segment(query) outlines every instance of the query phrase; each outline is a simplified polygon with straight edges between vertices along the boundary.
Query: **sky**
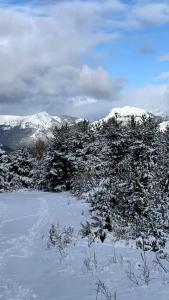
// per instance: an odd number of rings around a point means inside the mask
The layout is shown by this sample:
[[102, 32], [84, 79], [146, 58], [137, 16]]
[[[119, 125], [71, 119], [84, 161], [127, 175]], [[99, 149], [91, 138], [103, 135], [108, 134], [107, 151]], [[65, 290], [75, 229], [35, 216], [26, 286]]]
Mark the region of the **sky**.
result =
[[107, 115], [113, 107], [128, 105], [140, 107], [157, 114], [169, 114], [169, 0], [64, 0], [0, 0], [0, 114], [8, 114], [25, 115], [45, 111], [52, 115], [66, 114], [91, 119], [97, 119]]

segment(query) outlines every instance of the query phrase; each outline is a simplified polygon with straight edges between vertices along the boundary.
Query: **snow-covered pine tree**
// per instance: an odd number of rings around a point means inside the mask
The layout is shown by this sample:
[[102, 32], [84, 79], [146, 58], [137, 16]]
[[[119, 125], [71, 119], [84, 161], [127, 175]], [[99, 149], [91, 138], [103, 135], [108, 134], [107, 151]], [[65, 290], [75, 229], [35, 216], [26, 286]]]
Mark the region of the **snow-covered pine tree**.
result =
[[31, 188], [32, 186], [32, 179], [33, 163], [33, 159], [29, 151], [25, 147], [25, 149], [18, 150], [9, 154], [10, 164], [9, 162], [8, 167], [10, 175], [10, 182], [9, 180], [10, 188], [12, 189]]
[[164, 192], [161, 186], [159, 178], [159, 165], [161, 165], [160, 159], [162, 159], [162, 155], [160, 154], [158, 141], [159, 135], [156, 122], [152, 119], [143, 119], [141, 123], [136, 123], [132, 117], [131, 122], [121, 128], [121, 134], [112, 127], [113, 131], [109, 130], [105, 131], [105, 135], [111, 138], [108, 142], [111, 152], [108, 171], [107, 173], [108, 177], [103, 177], [98, 188], [92, 191], [90, 194], [92, 221], [90, 225], [91, 233], [95, 239], [97, 237], [103, 241], [108, 231], [113, 231], [114, 237], [127, 239], [132, 238], [140, 241], [136, 244], [146, 249], [150, 249], [156, 251], [165, 245], [166, 239], [166, 235], [168, 228], [168, 205], [168, 194]]
[[70, 190], [70, 184], [72, 173], [72, 166], [70, 158], [69, 160], [69, 155], [71, 147], [71, 134], [70, 127], [66, 124], [67, 125], [60, 127], [62, 128], [55, 128], [54, 133], [54, 137], [52, 142], [47, 152], [47, 155], [45, 159], [45, 172], [46, 172], [44, 180], [45, 186], [45, 190], [51, 191], [55, 191]]
[[9, 190], [9, 172], [8, 168], [9, 158], [7, 154], [6, 155], [4, 151], [0, 149], [0, 192], [3, 192]]

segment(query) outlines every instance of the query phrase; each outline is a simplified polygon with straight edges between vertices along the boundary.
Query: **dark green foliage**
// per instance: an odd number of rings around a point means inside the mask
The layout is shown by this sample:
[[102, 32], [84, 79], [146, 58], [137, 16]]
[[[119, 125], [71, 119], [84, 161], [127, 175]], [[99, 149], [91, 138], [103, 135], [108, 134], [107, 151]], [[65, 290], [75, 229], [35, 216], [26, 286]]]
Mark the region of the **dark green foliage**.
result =
[[3, 191], [9, 191], [14, 190], [31, 188], [32, 184], [33, 161], [32, 157], [26, 149], [22, 150], [19, 150], [15, 152], [8, 153], [0, 153], [0, 190]]
[[56, 128], [54, 134], [53, 142], [47, 153], [46, 159], [45, 186], [45, 190], [52, 191], [59, 191], [66, 190], [66, 191], [70, 190], [70, 182], [73, 170], [71, 159], [68, 155], [71, 148], [70, 139], [70, 129], [68, 125], [66, 125], [61, 128]]
[[3, 191], [9, 190], [9, 172], [8, 167], [9, 159], [7, 155], [1, 150], [0, 151], [0, 192], [5, 192]]
[[91, 211], [92, 219], [91, 223], [86, 225], [88, 230], [83, 227], [83, 236], [90, 235], [91, 239], [99, 238], [102, 242], [110, 231], [113, 233], [114, 238], [121, 239], [135, 239], [138, 246], [148, 250], [158, 251], [160, 248], [165, 246], [169, 229], [169, 202], [168, 185], [169, 181], [168, 170], [169, 164], [167, 147], [168, 135], [167, 130], [164, 134], [158, 131], [157, 125], [152, 118], [143, 120], [141, 124], [135, 123], [133, 119], [125, 126], [114, 126], [115, 122], [113, 121], [110, 129], [108, 124], [104, 125], [103, 128], [107, 142], [108, 147], [107, 152], [110, 156], [103, 156], [103, 160], [107, 158], [107, 168], [98, 186], [91, 188], [91, 192], [88, 195], [88, 200], [91, 204]]
[[79, 197], [86, 199], [90, 203], [91, 221], [82, 227], [82, 236], [89, 236], [91, 241], [99, 238], [103, 243], [108, 233], [112, 234], [115, 239], [135, 239], [137, 246], [147, 250], [157, 251], [165, 246], [169, 232], [169, 128], [164, 132], [160, 132], [157, 122], [154, 118], [147, 118], [143, 116], [141, 122], [137, 123], [134, 117], [127, 123], [123, 124], [115, 117], [106, 122], [91, 124], [86, 120], [73, 125], [55, 129], [53, 138], [46, 151], [39, 159], [34, 158], [26, 151], [19, 151], [8, 155], [0, 154], [0, 191], [21, 188], [33, 188], [49, 191], [70, 191]]

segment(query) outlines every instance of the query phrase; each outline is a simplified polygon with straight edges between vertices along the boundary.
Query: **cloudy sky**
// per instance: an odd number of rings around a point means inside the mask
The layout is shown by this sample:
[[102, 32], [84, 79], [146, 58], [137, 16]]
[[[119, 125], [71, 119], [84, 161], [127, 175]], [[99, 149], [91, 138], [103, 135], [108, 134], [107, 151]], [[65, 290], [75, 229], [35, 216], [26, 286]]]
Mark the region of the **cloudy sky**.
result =
[[94, 119], [104, 116], [115, 106], [130, 105], [139, 106], [154, 112], [169, 113], [169, 0], [63, 0], [24, 0], [0, 0], [0, 114], [30, 114], [42, 111], [46, 111], [51, 114], [66, 114]]

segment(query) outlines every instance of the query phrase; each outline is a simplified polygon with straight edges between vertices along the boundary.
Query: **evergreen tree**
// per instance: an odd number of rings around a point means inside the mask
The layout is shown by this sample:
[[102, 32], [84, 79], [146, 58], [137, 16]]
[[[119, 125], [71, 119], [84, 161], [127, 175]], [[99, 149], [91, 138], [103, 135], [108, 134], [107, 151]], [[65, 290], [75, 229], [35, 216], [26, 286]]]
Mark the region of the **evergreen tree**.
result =
[[9, 173], [8, 166], [9, 160], [8, 156], [4, 151], [0, 150], [0, 192], [3, 192], [9, 190]]
[[31, 155], [27, 149], [22, 149], [11, 153], [9, 155], [10, 162], [8, 166], [9, 172], [10, 173], [9, 180], [10, 188], [13, 189], [27, 188], [31, 188], [32, 184], [32, 176], [33, 164], [33, 160]]
[[69, 152], [71, 141], [70, 136], [71, 132], [70, 131], [70, 126], [66, 125], [60, 128], [55, 128], [53, 141], [49, 148], [45, 162], [46, 171], [45, 178], [44, 183], [45, 181], [45, 189], [51, 191], [71, 190], [70, 189], [70, 182], [71, 178], [72, 168], [71, 160], [69, 156]]

